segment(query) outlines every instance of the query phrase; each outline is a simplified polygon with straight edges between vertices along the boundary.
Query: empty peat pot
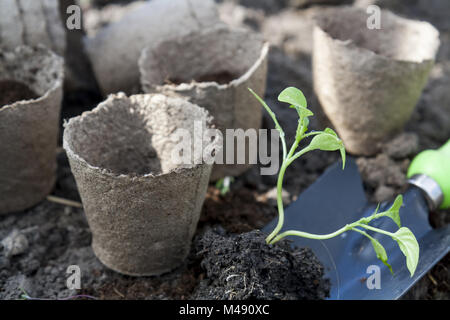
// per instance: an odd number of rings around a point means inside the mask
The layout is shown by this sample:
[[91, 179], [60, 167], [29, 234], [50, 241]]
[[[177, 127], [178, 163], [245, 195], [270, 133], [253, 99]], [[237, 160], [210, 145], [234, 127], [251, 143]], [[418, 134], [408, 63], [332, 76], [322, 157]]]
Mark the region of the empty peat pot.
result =
[[0, 214], [24, 210], [43, 200], [51, 191], [56, 180], [56, 152], [59, 129], [59, 123], [62, 94], [62, 87], [64, 74], [63, 67], [63, 59], [43, 47], [18, 46], [14, 51], [0, 51]]
[[178, 129], [184, 129], [194, 138], [202, 138], [195, 129], [194, 120], [205, 128], [210, 127], [212, 120], [207, 111], [182, 99], [156, 95], [138, 95], [127, 97], [121, 93], [111, 96], [93, 110], [71, 119], [65, 125], [63, 142], [80, 194], [89, 225], [93, 235], [93, 251], [103, 264], [120, 273], [137, 276], [162, 274], [179, 266], [188, 254], [192, 238], [196, 229], [208, 184], [212, 166], [192, 156], [192, 164], [174, 164], [172, 153], [178, 142], [172, 135]]
[[388, 11], [381, 11], [380, 22], [380, 29], [369, 29], [367, 25], [368, 15], [365, 10], [351, 7], [343, 7], [335, 9], [332, 14], [318, 16], [314, 30], [313, 68], [314, 88], [324, 111], [343, 140], [347, 150], [355, 154], [370, 155], [377, 152], [379, 143], [401, 130], [410, 117], [425, 86], [439, 46], [439, 33], [430, 23], [402, 18]]
[[130, 8], [119, 21], [110, 24], [103, 28], [93, 37], [88, 37], [85, 42], [86, 50], [92, 64], [93, 69], [103, 94], [108, 94], [122, 91], [128, 94], [139, 92], [139, 77], [138, 60], [143, 48], [152, 43], [164, 39], [168, 39], [175, 36], [183, 36], [195, 30], [207, 29], [216, 24], [220, 23], [215, 2], [211, 0], [153, 0], [151, 1], [142, 1], [142, 5], [129, 4]]
[[[143, 50], [139, 63], [141, 75], [141, 82], [144, 92], [152, 93], [159, 92], [164, 94], [181, 96], [198, 105], [208, 110], [214, 118], [218, 127], [224, 135], [224, 147], [226, 144], [225, 129], [260, 129], [262, 120], [262, 107], [247, 88], [253, 89], [259, 96], [264, 96], [266, 86], [268, 45], [259, 34], [241, 29], [232, 29], [222, 26], [217, 27], [194, 32], [186, 36], [153, 43]], [[251, 165], [244, 164], [215, 165], [211, 177], [213, 181], [225, 176], [236, 176], [247, 170]], [[225, 162], [226, 148], [224, 148], [223, 162]]]

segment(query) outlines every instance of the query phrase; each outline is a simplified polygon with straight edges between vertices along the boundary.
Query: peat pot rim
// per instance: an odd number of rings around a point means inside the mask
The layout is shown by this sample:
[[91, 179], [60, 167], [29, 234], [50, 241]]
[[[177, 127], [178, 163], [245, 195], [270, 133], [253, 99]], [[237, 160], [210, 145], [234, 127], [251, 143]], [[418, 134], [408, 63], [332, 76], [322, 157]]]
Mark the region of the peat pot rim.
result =
[[[149, 178], [154, 178], [176, 174], [188, 174], [193, 170], [203, 166], [210, 165], [204, 162], [185, 165], [182, 167], [176, 167], [165, 172], [161, 172], [157, 174], [151, 173], [139, 174], [141, 173], [133, 173], [127, 174], [114, 172], [113, 170], [94, 165], [90, 163], [83, 157], [74, 151], [67, 140], [67, 139], [70, 134], [70, 126], [77, 122], [83, 121], [83, 119], [93, 114], [106, 110], [111, 102], [117, 99], [122, 100], [131, 100], [132, 98], [157, 97], [162, 97], [174, 101], [178, 101], [192, 106], [201, 110], [205, 116], [204, 119], [208, 128], [215, 128], [213, 122], [213, 118], [206, 109], [200, 107], [181, 98], [175, 97], [171, 97], [161, 94], [139, 94], [127, 96], [124, 92], [117, 93], [108, 95], [107, 99], [90, 111], [85, 111], [80, 115], [64, 121], [63, 147], [67, 154], [67, 156], [79, 162], [82, 166], [99, 173], [101, 175], [116, 179], [124, 179], [132, 181], [145, 180]], [[215, 143], [216, 150], [219, 150], [219, 142], [216, 138]]]
[[435, 61], [435, 58], [440, 45], [439, 31], [430, 23], [423, 20], [409, 19], [398, 15], [386, 9], [381, 9], [381, 25], [383, 25], [383, 17], [395, 20], [396, 24], [405, 26], [408, 25], [414, 25], [418, 28], [427, 28], [428, 36], [432, 41], [428, 42], [433, 44], [433, 46], [427, 57], [423, 57], [415, 60], [411, 59], [404, 59], [389, 57], [383, 54], [357, 44], [353, 39], [349, 39], [343, 40], [336, 37], [331, 34], [324, 25], [327, 18], [336, 19], [343, 13], [350, 12], [353, 14], [361, 14], [367, 19], [369, 16], [364, 9], [347, 5], [338, 8], [334, 8], [331, 13], [319, 13], [314, 18], [314, 32], [318, 32], [330, 42], [336, 45], [350, 50], [354, 50], [369, 57], [371, 56], [374, 58], [387, 62], [392, 62], [402, 64], [414, 64], [418, 65]]
[[15, 54], [16, 56], [20, 54], [26, 54], [24, 55], [35, 53], [30, 57], [33, 58], [38, 54], [42, 55], [46, 55], [53, 60], [53, 66], [55, 74], [56, 72], [56, 77], [54, 78], [53, 85], [46, 90], [44, 94], [39, 94], [39, 97], [34, 99], [20, 100], [13, 103], [2, 106], [0, 106], [0, 113], [12, 108], [25, 107], [29, 106], [30, 108], [33, 103], [44, 101], [46, 99], [56, 91], [63, 85], [64, 73], [64, 58], [58, 55], [51, 50], [40, 44], [35, 46], [21, 45], [12, 50], [4, 50], [0, 49], [0, 55], [9, 54]]
[[[180, 91], [188, 91], [197, 88], [204, 89], [211, 88], [215, 88], [219, 90], [223, 90], [232, 87], [237, 87], [248, 80], [265, 60], [269, 52], [270, 47], [270, 43], [261, 39], [261, 48], [258, 57], [246, 71], [239, 76], [227, 83], [221, 84], [215, 81], [210, 81], [196, 82], [198, 81], [185, 82], [177, 84], [163, 84], [149, 85], [149, 87], [158, 92], [164, 92], [164, 89], [169, 89], [175, 92]], [[230, 27], [226, 26], [220, 26], [210, 29], [192, 32], [184, 37], [180, 37], [170, 40], [164, 39], [144, 48], [141, 53], [138, 63], [141, 75], [141, 88], [146, 81], [148, 71], [144, 66], [148, 56], [148, 52], [151, 48], [155, 48], [168, 41], [182, 41], [182, 39], [193, 36], [206, 36], [210, 34], [223, 32], [234, 33], [245, 33], [251, 36], [259, 37], [259, 34], [243, 28]]]

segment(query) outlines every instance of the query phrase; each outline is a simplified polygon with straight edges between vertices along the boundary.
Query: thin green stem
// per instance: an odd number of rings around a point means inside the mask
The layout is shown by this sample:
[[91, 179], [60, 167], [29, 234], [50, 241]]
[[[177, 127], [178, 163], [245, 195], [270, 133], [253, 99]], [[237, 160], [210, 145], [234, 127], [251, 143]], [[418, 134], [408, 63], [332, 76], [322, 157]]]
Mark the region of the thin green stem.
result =
[[293, 230], [289, 230], [282, 233], [273, 238], [273, 239], [268, 243], [273, 244], [277, 242], [287, 236], [297, 236], [306, 238], [310, 239], [323, 240], [332, 238], [337, 236], [353, 228], [353, 224], [349, 225], [347, 225], [338, 230], [334, 232], [329, 234], [321, 235], [304, 232]]
[[350, 230], [358, 232], [370, 238], [372, 238], [368, 234], [363, 231], [354, 227], [361, 227], [370, 230], [393, 237], [394, 235], [393, 233], [380, 229], [363, 224], [358, 221], [351, 224], [349, 224], [332, 233], [323, 235], [314, 234], [300, 231], [293, 230], [289, 230], [277, 235], [268, 241], [266, 240], [269, 244], [273, 244], [288, 236], [297, 236], [306, 238], [311, 239], [320, 240], [324, 240], [332, 238], [337, 236], [345, 232]]
[[287, 165], [289, 166], [291, 163], [304, 154], [312, 150], [312, 149], [308, 146], [299, 151], [294, 155], [290, 157], [286, 160]]
[[260, 98], [252, 89], [248, 88], [248, 89], [254, 96], [262, 105], [268, 113], [272, 119], [275, 125], [275, 128], [279, 131], [281, 142], [282, 140], [283, 156], [283, 161], [286, 157], [287, 150], [286, 146], [285, 139], [285, 134], [277, 119], [275, 114], [265, 102], [265, 101]]
[[383, 234], [387, 235], [391, 237], [394, 237], [394, 233], [389, 232], [381, 229], [377, 228], [364, 224], [359, 223], [359, 222], [360, 221], [356, 222], [356, 226], [358, 226], [366, 229], [369, 230]]
[[322, 131], [312, 131], [308, 133], [303, 136], [303, 138], [304, 138], [315, 135], [322, 133]]
[[277, 185], [277, 196], [278, 218], [278, 222], [276, 227], [266, 239], [266, 242], [269, 243], [271, 239], [277, 235], [281, 229], [284, 223], [284, 208], [282, 200], [282, 188], [284, 175], [287, 167], [286, 162], [284, 161], [281, 168], [278, 176]]
[[290, 158], [294, 153], [298, 146], [300, 141], [302, 140], [300, 139], [296, 139], [296, 140], [291, 147], [291, 148], [287, 156], [286, 160]]
[[[283, 157], [283, 163], [280, 169], [277, 182], [277, 196], [278, 218], [278, 222], [276, 227], [266, 239], [266, 242], [269, 243], [280, 231], [283, 226], [284, 222], [284, 207], [282, 199], [282, 191], [284, 175], [288, 166], [297, 158], [308, 151], [310, 151], [305, 148], [296, 154], [296, 158], [293, 158], [293, 155], [297, 148], [300, 142], [304, 138], [304, 134], [303, 136], [297, 137], [290, 150], [287, 156], [285, 154]], [[299, 125], [301, 131], [302, 129], [303, 125]], [[282, 139], [283, 143], [286, 140]]]
[[287, 149], [286, 145], [285, 138], [280, 135], [281, 143], [282, 141], [283, 157], [283, 162], [286, 158]]
[[298, 146], [300, 142], [305, 136], [305, 135], [301, 133], [305, 130], [303, 123], [303, 117], [300, 117], [299, 122], [298, 120], [297, 132], [295, 140], [287, 156], [287, 159], [289, 159], [294, 153], [298, 147]]
[[[303, 137], [299, 137], [293, 144], [288, 154], [283, 156], [283, 163], [278, 176], [277, 185], [277, 197], [278, 217], [278, 221], [277, 225], [270, 235], [266, 238], [266, 242], [269, 243], [271, 239], [277, 235], [281, 229], [284, 223], [284, 207], [282, 199], [282, 190], [284, 175], [287, 168], [291, 163], [289, 160], [294, 153]], [[281, 140], [284, 142], [284, 139]]]

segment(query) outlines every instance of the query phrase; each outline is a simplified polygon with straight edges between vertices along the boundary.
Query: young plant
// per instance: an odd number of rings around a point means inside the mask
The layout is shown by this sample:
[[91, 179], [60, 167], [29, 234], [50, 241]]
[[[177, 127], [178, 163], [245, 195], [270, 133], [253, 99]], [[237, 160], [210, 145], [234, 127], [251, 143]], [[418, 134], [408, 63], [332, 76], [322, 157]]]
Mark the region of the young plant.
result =
[[[288, 151], [286, 145], [285, 134], [272, 110], [268, 106], [253, 90], [249, 89], [250, 91], [268, 112], [275, 124], [275, 128], [278, 130], [282, 144], [283, 155], [282, 164], [278, 174], [277, 187], [278, 222], [274, 230], [270, 233], [266, 239], [267, 244], [273, 244], [287, 236], [296, 236], [319, 240], [330, 239], [348, 231], [358, 232], [368, 238], [371, 242], [377, 256], [390, 270], [393, 273], [391, 266], [387, 262], [388, 259], [386, 251], [379, 241], [368, 234], [365, 230], [380, 233], [389, 236], [398, 243], [400, 249], [406, 257], [406, 263], [412, 277], [417, 267], [419, 256], [419, 246], [415, 237], [411, 230], [401, 226], [399, 211], [402, 205], [403, 199], [401, 195], [397, 196], [393, 204], [387, 211], [378, 212], [378, 207], [371, 216], [362, 218], [354, 223], [348, 224], [333, 233], [323, 235], [313, 234], [301, 231], [294, 230], [290, 230], [280, 233], [284, 223], [284, 209], [282, 199], [282, 189], [284, 176], [287, 168], [297, 159], [308, 152], [315, 150], [332, 151], [340, 151], [342, 159], [342, 168], [345, 169], [345, 160], [346, 154], [344, 145], [342, 141], [332, 129], [327, 128], [323, 131], [312, 131], [307, 133], [309, 122], [308, 118], [314, 115], [307, 107], [307, 102], [305, 97], [299, 89], [293, 87], [289, 87], [282, 91], [278, 97], [279, 102], [289, 103], [290, 107], [296, 110], [298, 114], [298, 124], [294, 143]], [[384, 217], [392, 219], [399, 227], [398, 231], [394, 233], [370, 226], [369, 223], [374, 220]], [[309, 144], [301, 150], [297, 151], [298, 146], [302, 140], [309, 137], [313, 137]]]
[[215, 187], [219, 190], [221, 195], [224, 196], [230, 191], [231, 183], [234, 182], [234, 177], [229, 176], [225, 176], [227, 177], [222, 178], [217, 181]]

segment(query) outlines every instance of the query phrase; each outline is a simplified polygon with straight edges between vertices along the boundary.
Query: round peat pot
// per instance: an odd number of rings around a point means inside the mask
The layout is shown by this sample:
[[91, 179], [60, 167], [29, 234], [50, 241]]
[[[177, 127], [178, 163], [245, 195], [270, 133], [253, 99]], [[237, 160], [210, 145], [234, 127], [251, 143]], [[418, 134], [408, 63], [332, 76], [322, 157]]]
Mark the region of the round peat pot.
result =
[[179, 266], [187, 256], [192, 238], [196, 228], [208, 184], [212, 166], [198, 159], [195, 152], [188, 164], [177, 165], [172, 154], [180, 142], [172, 134], [183, 128], [194, 139], [204, 138], [195, 128], [200, 121], [204, 129], [210, 127], [212, 120], [207, 111], [182, 99], [156, 95], [138, 95], [127, 97], [122, 93], [110, 97], [94, 109], [70, 120], [65, 126], [63, 141], [80, 194], [93, 237], [92, 247], [96, 255], [107, 267], [124, 274], [138, 276], [163, 274]]
[[131, 4], [127, 7], [127, 11], [119, 21], [110, 24], [102, 29], [93, 37], [86, 38], [85, 44], [87, 53], [91, 61], [93, 69], [103, 94], [108, 94], [122, 91], [130, 94], [139, 91], [139, 77], [138, 60], [143, 48], [154, 42], [176, 36], [183, 36], [195, 30], [209, 28], [214, 25], [220, 23], [215, 2], [211, 0], [153, 0], [151, 1], [142, 1], [142, 5]]
[[63, 59], [42, 47], [35, 47], [19, 46], [13, 51], [0, 51], [0, 214], [27, 209], [43, 200], [51, 191], [56, 180], [56, 152], [59, 129], [59, 123], [62, 94], [62, 86], [64, 74], [63, 67]]
[[401, 18], [388, 11], [380, 11], [380, 29], [369, 29], [368, 15], [365, 10], [351, 7], [343, 7], [335, 9], [331, 15], [318, 15], [314, 33], [313, 68], [314, 88], [323, 109], [343, 140], [347, 150], [353, 154], [371, 155], [377, 152], [379, 144], [402, 129], [410, 117], [426, 83], [439, 46], [439, 32], [429, 23]]
[[[260, 129], [262, 120], [262, 107], [247, 89], [252, 88], [258, 95], [263, 96], [266, 88], [268, 44], [263, 41], [260, 35], [246, 30], [232, 29], [222, 26], [217, 27], [192, 33], [184, 37], [173, 38], [169, 40], [154, 43], [143, 50], [139, 63], [141, 75], [141, 83], [144, 91], [150, 93], [160, 92], [165, 94], [182, 96], [194, 103], [208, 110], [214, 118], [218, 127], [224, 135], [224, 147], [226, 143], [225, 129]], [[247, 162], [243, 164], [215, 165], [211, 177], [213, 181], [225, 176], [236, 176], [247, 170], [250, 166]], [[224, 150], [223, 163], [226, 159], [226, 150]], [[249, 147], [247, 143], [246, 150], [247, 155]]]

